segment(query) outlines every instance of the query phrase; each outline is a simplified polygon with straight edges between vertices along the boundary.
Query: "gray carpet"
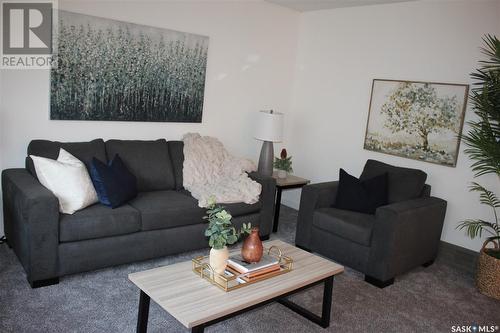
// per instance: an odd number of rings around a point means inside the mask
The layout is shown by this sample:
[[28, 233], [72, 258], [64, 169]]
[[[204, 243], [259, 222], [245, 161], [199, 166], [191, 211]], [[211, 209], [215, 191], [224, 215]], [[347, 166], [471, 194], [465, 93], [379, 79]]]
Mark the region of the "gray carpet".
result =
[[[475, 289], [472, 276], [457, 269], [449, 263], [439, 259], [429, 268], [419, 268], [397, 279], [394, 285], [384, 289], [378, 289], [364, 282], [361, 274], [349, 269], [334, 280], [332, 322], [329, 329], [324, 330], [280, 305], [274, 303], [207, 328], [206, 332], [386, 332], [451, 332], [452, 325], [500, 325], [500, 302], [481, 295]], [[26, 280], [24, 272], [13, 252], [4, 245], [0, 245], [0, 332], [134, 332], [136, 322], [139, 290], [128, 281], [126, 274], [190, 259], [206, 251], [199, 251], [85, 273], [62, 278], [58, 285], [31, 290]], [[149, 332], [188, 332], [185, 328], [167, 313], [152, 302], [149, 323]], [[283, 206], [279, 232], [274, 237], [293, 243], [297, 212]], [[294, 301], [320, 312], [322, 290], [319, 286], [293, 297]]]

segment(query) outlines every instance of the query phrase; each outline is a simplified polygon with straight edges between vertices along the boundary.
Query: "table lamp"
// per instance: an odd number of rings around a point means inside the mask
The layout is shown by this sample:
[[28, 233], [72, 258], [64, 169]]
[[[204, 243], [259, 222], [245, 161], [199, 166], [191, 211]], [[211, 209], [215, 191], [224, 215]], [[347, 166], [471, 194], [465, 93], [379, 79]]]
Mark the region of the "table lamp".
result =
[[272, 176], [273, 171], [274, 151], [273, 142], [278, 142], [282, 141], [283, 131], [283, 114], [271, 110], [269, 111], [259, 111], [257, 117], [257, 129], [254, 137], [259, 140], [263, 141], [263, 142], [258, 165], [258, 172], [264, 175]]

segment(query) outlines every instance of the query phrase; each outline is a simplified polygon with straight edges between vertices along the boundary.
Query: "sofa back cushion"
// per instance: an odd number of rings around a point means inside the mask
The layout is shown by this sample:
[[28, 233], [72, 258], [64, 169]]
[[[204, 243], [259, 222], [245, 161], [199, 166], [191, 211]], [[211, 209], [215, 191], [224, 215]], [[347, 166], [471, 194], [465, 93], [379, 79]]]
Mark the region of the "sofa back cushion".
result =
[[105, 143], [106, 147], [107, 159], [111, 160], [117, 153], [125, 165], [137, 179], [137, 188], [139, 192], [159, 190], [171, 190], [175, 189], [175, 181], [174, 174], [166, 139], [161, 139], [153, 141], [127, 140], [110, 140]]
[[106, 155], [106, 150], [104, 142], [102, 139], [96, 139], [88, 142], [63, 142], [44, 140], [32, 140], [28, 146], [27, 151], [28, 156], [26, 159], [26, 167], [36, 178], [36, 172], [32, 160], [28, 155], [33, 155], [57, 160], [59, 153], [61, 147], [84, 163], [88, 170], [90, 170], [92, 159], [95, 157], [106, 163], [107, 162]]
[[369, 179], [387, 172], [388, 176], [388, 202], [392, 203], [419, 198], [422, 194], [427, 176], [427, 174], [421, 170], [394, 166], [374, 160], [368, 159], [359, 180]]
[[184, 145], [183, 141], [168, 141], [169, 151], [172, 164], [174, 172], [175, 182], [175, 190], [183, 190], [183, 164], [184, 158], [183, 149]]

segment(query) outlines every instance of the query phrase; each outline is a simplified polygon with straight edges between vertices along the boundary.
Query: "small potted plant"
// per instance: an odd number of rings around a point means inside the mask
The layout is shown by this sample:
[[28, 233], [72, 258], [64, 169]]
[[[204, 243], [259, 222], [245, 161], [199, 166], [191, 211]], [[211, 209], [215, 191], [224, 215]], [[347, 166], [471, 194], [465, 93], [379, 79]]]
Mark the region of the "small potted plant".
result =
[[289, 173], [293, 172], [292, 165], [291, 156], [289, 156], [288, 158], [286, 149], [283, 148], [280, 153], [280, 157], [275, 157], [274, 164], [274, 168], [278, 170], [277, 174], [279, 178], [286, 178], [288, 173]]
[[244, 222], [242, 227], [238, 232], [231, 222], [232, 216], [221, 206], [216, 204], [214, 196], [212, 197], [209, 202], [207, 214], [204, 218], [209, 222], [208, 226], [205, 232], [205, 236], [209, 237], [209, 246], [211, 247], [209, 259], [209, 264], [216, 273], [223, 274], [227, 264], [227, 260], [229, 257], [229, 252], [227, 246], [236, 243], [241, 236], [245, 234], [250, 234], [251, 230], [251, 223], [245, 224]]

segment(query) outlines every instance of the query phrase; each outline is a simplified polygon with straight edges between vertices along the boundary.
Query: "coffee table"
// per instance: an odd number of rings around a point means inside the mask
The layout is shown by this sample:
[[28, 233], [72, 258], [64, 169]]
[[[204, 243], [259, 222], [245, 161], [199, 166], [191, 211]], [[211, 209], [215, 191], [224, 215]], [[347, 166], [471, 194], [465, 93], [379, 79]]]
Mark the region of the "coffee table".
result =
[[[264, 246], [268, 248], [273, 245], [277, 246], [288, 256], [293, 257], [293, 271], [229, 292], [225, 292], [196, 275], [192, 271], [192, 262], [188, 261], [144, 271], [129, 274], [129, 278], [140, 290], [137, 332], [147, 332], [150, 298], [166, 311], [194, 333], [203, 332], [204, 328], [242, 313], [275, 301], [280, 303], [315, 323], [325, 328], [329, 326], [332, 298], [333, 277], [345, 271], [342, 266], [279, 240], [264, 242]], [[285, 298], [288, 296], [318, 284], [324, 284], [322, 311], [321, 317]]]

